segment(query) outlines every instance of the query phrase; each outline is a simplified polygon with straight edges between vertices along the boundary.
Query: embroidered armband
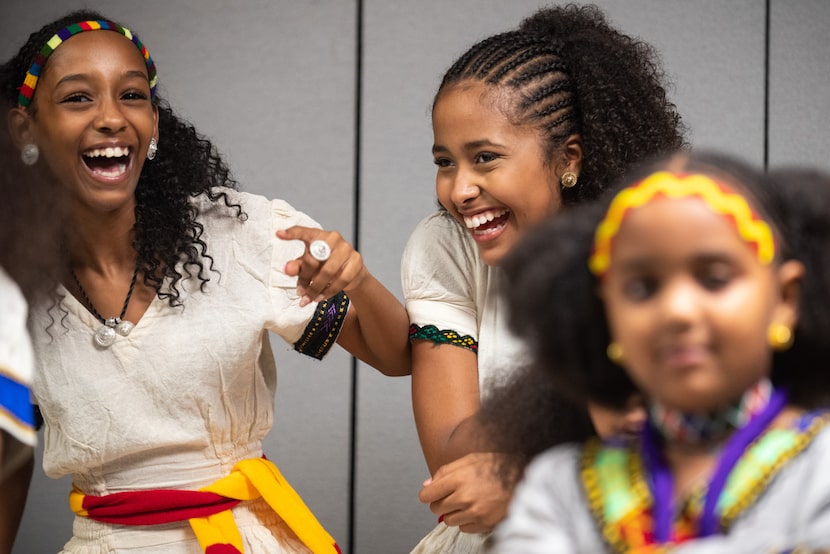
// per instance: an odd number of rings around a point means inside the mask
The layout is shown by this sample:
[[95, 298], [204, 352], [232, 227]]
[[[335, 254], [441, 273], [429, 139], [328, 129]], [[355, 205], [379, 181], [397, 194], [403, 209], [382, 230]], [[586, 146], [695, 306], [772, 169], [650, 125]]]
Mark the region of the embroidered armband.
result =
[[294, 345], [294, 349], [301, 353], [321, 360], [335, 343], [346, 317], [350, 301], [345, 292], [341, 292], [334, 296], [318, 303], [313, 317], [300, 338]]
[[477, 354], [478, 349], [478, 345], [477, 341], [467, 334], [463, 336], [452, 330], [439, 330], [436, 326], [432, 325], [420, 326], [412, 324], [409, 330], [409, 336], [410, 340], [426, 340], [438, 344], [451, 344], [471, 351]]

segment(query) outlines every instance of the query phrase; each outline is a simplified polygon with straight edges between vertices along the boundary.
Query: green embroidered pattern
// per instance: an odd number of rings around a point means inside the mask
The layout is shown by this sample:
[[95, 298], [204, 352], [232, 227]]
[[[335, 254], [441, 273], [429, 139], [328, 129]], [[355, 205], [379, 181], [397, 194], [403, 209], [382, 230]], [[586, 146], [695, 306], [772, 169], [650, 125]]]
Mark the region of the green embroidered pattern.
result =
[[409, 330], [409, 336], [410, 340], [426, 340], [438, 344], [450, 344], [467, 349], [477, 354], [478, 346], [477, 341], [468, 335], [463, 336], [452, 330], [439, 330], [436, 326], [432, 325], [420, 326], [412, 324]]

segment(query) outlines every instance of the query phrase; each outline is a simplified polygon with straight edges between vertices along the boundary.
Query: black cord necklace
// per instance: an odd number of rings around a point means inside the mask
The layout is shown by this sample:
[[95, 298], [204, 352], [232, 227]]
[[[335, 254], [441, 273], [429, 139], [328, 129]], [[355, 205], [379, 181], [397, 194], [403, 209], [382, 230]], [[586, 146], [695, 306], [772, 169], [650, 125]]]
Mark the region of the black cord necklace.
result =
[[116, 338], [116, 334], [127, 337], [135, 325], [131, 322], [124, 319], [134, 288], [136, 282], [139, 269], [137, 263], [122, 310], [119, 316], [105, 319], [95, 308], [78, 278], [73, 269], [69, 269], [76, 284], [84, 302], [90, 311], [103, 325], [97, 329], [94, 335], [94, 340], [95, 344], [103, 348], [107, 348], [113, 344]]

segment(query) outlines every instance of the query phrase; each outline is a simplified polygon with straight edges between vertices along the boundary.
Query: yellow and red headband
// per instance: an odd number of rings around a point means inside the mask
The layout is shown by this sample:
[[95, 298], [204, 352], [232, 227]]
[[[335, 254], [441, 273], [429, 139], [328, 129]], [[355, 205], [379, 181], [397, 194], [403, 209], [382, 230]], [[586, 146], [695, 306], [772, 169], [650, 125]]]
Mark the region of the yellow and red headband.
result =
[[775, 239], [770, 226], [753, 211], [744, 197], [730, 190], [727, 186], [701, 174], [679, 175], [664, 171], [653, 174], [641, 181], [620, 191], [613, 199], [604, 218], [596, 229], [593, 248], [589, 261], [589, 269], [597, 277], [604, 276], [610, 265], [612, 241], [619, 231], [625, 216], [630, 211], [641, 207], [658, 198], [699, 198], [715, 213], [726, 216], [735, 226], [740, 236], [755, 249], [760, 263], [764, 265], [771, 263], [775, 256]]
[[148, 72], [151, 97], [155, 96], [158, 78], [155, 65], [146, 48], [136, 35], [126, 28], [114, 22], [106, 20], [96, 20], [92, 21], [83, 21], [65, 27], [52, 36], [38, 53], [29, 69], [19, 90], [18, 105], [25, 108], [30, 105], [41, 72], [49, 56], [65, 41], [72, 36], [81, 32], [99, 30], [108, 30], [118, 32], [134, 43], [141, 53], [145, 61]]

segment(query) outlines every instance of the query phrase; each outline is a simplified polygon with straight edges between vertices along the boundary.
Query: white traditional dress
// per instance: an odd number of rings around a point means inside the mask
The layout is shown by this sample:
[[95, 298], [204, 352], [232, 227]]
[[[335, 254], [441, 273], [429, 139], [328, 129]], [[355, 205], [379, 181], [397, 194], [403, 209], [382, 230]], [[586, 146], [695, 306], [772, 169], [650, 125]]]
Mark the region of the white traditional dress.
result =
[[[499, 268], [486, 265], [480, 258], [477, 247], [470, 234], [448, 212], [441, 210], [421, 221], [409, 239], [402, 259], [402, 286], [411, 325], [409, 338], [451, 344], [476, 352], [481, 397], [528, 361], [528, 354], [522, 343], [507, 327], [507, 302], [500, 293], [506, 277]], [[457, 528], [440, 523], [417, 546], [413, 553], [451, 553], [456, 554], [481, 552], [486, 535], [463, 533]]]
[[[248, 218], [242, 222], [233, 210], [202, 195], [193, 200], [210, 258], [202, 260], [210, 279], [202, 291], [196, 278], [180, 281], [182, 306], [173, 307], [157, 296], [128, 336], [119, 336], [109, 348], [95, 346], [92, 335], [101, 324], [78, 300], [62, 289], [60, 305], [38, 314], [34, 338], [38, 361], [33, 391], [45, 421], [43, 466], [48, 477], [71, 475], [77, 492], [89, 497], [158, 489], [194, 491], [228, 476], [237, 462], [262, 458], [262, 442], [273, 423], [276, 368], [269, 340], [269, 330], [303, 353], [321, 358], [335, 341], [349, 304], [343, 293], [320, 304], [299, 308], [295, 278], [282, 273], [286, 263], [304, 253], [303, 242], [278, 240], [274, 231], [296, 225], [319, 227], [316, 222], [283, 201], [227, 190], [230, 200], [241, 205]], [[65, 545], [65, 552], [89, 554], [110, 552], [183, 553], [202, 552], [187, 521], [148, 526], [128, 526], [75, 517], [73, 538]], [[232, 511], [246, 552], [303, 552], [307, 550], [279, 516], [261, 499], [240, 502]]]

